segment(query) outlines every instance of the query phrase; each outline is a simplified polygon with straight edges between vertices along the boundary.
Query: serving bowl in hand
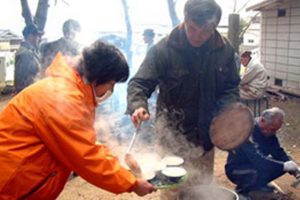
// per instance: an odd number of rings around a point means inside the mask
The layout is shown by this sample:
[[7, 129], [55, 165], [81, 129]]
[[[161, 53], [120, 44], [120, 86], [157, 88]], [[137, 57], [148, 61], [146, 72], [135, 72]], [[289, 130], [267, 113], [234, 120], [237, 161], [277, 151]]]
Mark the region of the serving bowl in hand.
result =
[[171, 182], [176, 183], [180, 181], [187, 173], [185, 169], [181, 167], [168, 167], [164, 169], [161, 172], [165, 179], [166, 179]]

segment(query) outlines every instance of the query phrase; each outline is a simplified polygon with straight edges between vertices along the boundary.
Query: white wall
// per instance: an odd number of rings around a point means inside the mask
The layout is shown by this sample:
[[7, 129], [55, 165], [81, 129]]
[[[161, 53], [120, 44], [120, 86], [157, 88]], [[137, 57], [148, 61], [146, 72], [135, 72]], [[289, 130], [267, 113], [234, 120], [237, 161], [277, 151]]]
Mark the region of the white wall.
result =
[[[296, 0], [290, 0], [275, 8], [268, 10], [262, 10], [261, 39], [261, 61], [265, 66], [270, 76], [270, 81], [273, 85], [276, 79], [282, 80], [282, 86], [287, 87], [296, 88], [300, 88], [300, 1]], [[286, 9], [286, 15], [278, 18], [278, 9]]]

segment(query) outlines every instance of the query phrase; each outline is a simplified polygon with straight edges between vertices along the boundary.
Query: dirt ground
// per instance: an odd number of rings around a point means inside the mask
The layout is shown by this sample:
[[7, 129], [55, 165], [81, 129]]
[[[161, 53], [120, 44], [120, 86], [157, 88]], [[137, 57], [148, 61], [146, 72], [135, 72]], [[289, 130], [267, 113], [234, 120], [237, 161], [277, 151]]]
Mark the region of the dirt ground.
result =
[[[286, 114], [286, 118], [285, 122], [278, 135], [282, 143], [285, 148], [300, 166], [300, 132], [300, 99], [291, 97], [284, 101], [278, 101], [270, 98], [270, 106], [276, 106], [281, 108], [285, 110]], [[65, 188], [61, 194], [58, 199], [61, 200], [121, 200], [137, 200], [141, 199], [154, 200], [159, 199], [160, 190], [145, 197], [139, 197], [134, 194], [127, 194], [115, 195], [98, 188], [88, 183], [79, 177], [77, 177], [72, 179], [66, 184]], [[230, 189], [234, 189], [234, 185], [229, 182], [224, 173], [224, 164], [226, 159], [227, 153], [216, 149], [215, 165], [214, 172], [215, 180], [216, 184], [224, 186]], [[279, 185], [282, 190], [289, 195], [290, 199], [296, 200], [300, 200], [300, 186], [296, 190], [289, 185], [296, 179], [288, 174], [280, 178], [275, 181], [277, 185]], [[2, 110], [6, 104], [10, 97], [6, 96], [4, 97], [0, 97], [0, 109]], [[117, 149], [113, 149], [113, 151]]]

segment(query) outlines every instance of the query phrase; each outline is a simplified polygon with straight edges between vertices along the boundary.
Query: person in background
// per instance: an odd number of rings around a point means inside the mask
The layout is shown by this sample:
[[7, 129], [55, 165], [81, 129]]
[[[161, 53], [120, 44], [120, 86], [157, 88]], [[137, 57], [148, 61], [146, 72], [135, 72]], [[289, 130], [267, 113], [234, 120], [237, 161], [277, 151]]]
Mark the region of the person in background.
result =
[[[235, 52], [227, 39], [222, 36], [216, 29], [221, 17], [221, 8], [214, 0], [187, 0], [184, 9], [184, 22], [173, 29], [171, 33], [156, 44], [150, 49], [137, 72], [128, 84], [127, 107], [127, 113], [131, 115], [132, 122], [136, 126], [142, 121], [150, 120], [150, 112], [148, 106], [148, 100], [158, 85], [159, 90], [156, 108], [156, 122], [155, 126], [159, 143], [165, 152], [183, 157], [185, 161], [184, 165], [189, 172], [187, 186], [211, 182], [213, 173], [214, 151], [209, 135], [209, 128], [213, 117], [225, 106], [239, 100], [239, 77], [234, 56]], [[166, 191], [161, 198], [175, 199], [184, 186], [177, 191]]]
[[64, 22], [62, 29], [63, 33], [63, 37], [57, 40], [52, 42], [46, 43], [41, 46], [42, 62], [43, 69], [46, 69], [51, 63], [58, 52], [60, 52], [64, 55], [73, 56], [79, 55], [80, 51], [80, 45], [76, 40], [76, 36], [80, 33], [81, 29], [80, 23], [77, 21], [73, 19], [69, 19]]
[[153, 46], [154, 42], [154, 40], [155, 34], [153, 29], [145, 29], [143, 33], [143, 37], [144, 41], [147, 45], [147, 51]]
[[260, 98], [264, 95], [268, 85], [267, 82], [268, 78], [267, 73], [263, 65], [256, 59], [252, 58], [251, 53], [250, 51], [246, 51], [241, 54], [241, 61], [242, 65], [246, 68], [245, 72], [243, 73], [241, 77], [240, 88], [240, 97], [243, 99], [255, 99]]
[[18, 93], [28, 86], [35, 82], [39, 77], [39, 73], [41, 68], [40, 63], [40, 55], [38, 49], [39, 44], [41, 40], [42, 35], [44, 34], [43, 31], [39, 30], [35, 24], [26, 25], [22, 32], [24, 39], [15, 55], [15, 63], [14, 82], [15, 92]]
[[271, 108], [263, 111], [262, 115], [255, 119], [255, 125], [250, 139], [233, 151], [229, 152], [225, 169], [226, 174], [230, 181], [237, 185], [236, 188], [237, 192], [248, 195], [251, 191], [256, 191], [273, 192], [274, 188], [269, 183], [283, 175], [287, 172], [293, 174], [299, 171], [297, 164], [293, 161], [291, 159], [280, 145], [276, 135], [283, 124], [285, 114], [284, 111], [276, 107]]
[[141, 196], [148, 194], [155, 190], [153, 185], [142, 179], [138, 179], [120, 164], [118, 160], [104, 144], [96, 144], [96, 133], [94, 127], [96, 106], [107, 98], [113, 91], [115, 83], [124, 82], [129, 76], [129, 67], [123, 55], [116, 47], [96, 40], [90, 47], [85, 48], [80, 58], [71, 58], [58, 53], [46, 72], [47, 77], [35, 83], [30, 87], [26, 88], [12, 99], [0, 114], [0, 163], [1, 167], [0, 188], [0, 199], [55, 199], [63, 189], [72, 170], [80, 176], [96, 186], [117, 194], [125, 192], [134, 192]]

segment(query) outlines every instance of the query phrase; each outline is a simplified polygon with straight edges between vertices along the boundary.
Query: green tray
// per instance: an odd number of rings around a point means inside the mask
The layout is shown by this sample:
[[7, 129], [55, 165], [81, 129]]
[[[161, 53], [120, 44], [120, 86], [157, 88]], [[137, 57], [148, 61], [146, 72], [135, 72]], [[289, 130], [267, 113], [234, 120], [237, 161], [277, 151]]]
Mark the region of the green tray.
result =
[[178, 182], [173, 182], [166, 180], [162, 178], [153, 178], [155, 179], [148, 181], [151, 183], [155, 186], [156, 189], [175, 189], [177, 188], [183, 183], [187, 180], [188, 175], [186, 173], [186, 175], [179, 179]]

